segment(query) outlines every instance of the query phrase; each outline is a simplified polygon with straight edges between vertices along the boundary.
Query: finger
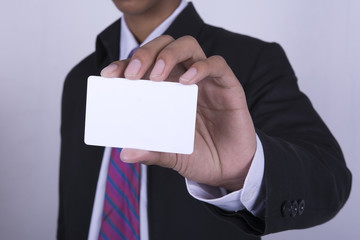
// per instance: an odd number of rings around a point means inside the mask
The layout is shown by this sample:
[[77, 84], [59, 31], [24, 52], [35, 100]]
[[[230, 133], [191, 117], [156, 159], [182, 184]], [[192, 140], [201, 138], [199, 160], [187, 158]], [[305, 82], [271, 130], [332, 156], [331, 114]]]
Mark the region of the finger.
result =
[[160, 52], [157, 57], [156, 62], [150, 74], [150, 79], [154, 81], [164, 81], [177, 64], [182, 63], [189, 66], [195, 62], [206, 58], [206, 57], [202, 49], [198, 43], [196, 39], [190, 36], [186, 36], [178, 39], [172, 42], [165, 47]]
[[228, 65], [223, 57], [219, 56], [213, 56], [203, 60], [195, 63], [180, 77], [179, 81], [183, 84], [193, 84], [198, 83], [204, 79], [211, 77], [216, 84], [223, 88], [230, 88], [236, 86], [241, 86], [238, 80]]
[[149, 69], [154, 63], [157, 56], [160, 51], [170, 43], [174, 41], [173, 37], [166, 35], [157, 38], [141, 47], [136, 50], [131, 58], [130, 62], [126, 69], [124, 74], [126, 78], [131, 79], [138, 79], [142, 78]]
[[123, 148], [121, 152], [120, 153], [120, 158], [123, 162], [130, 163], [136, 163], [145, 161], [145, 159], [148, 159], [152, 155], [150, 151], [144, 150], [135, 149], [129, 148]]
[[116, 61], [112, 63], [103, 69], [102, 70], [100, 74], [101, 76], [106, 77], [124, 77], [124, 72], [129, 62], [129, 60], [124, 60], [120, 61]]
[[176, 165], [176, 154], [171, 153], [167, 153], [157, 152], [144, 150], [125, 148], [127, 149], [122, 149], [120, 156], [121, 160], [128, 163], [140, 163], [148, 165], [153, 165], [155, 164], [164, 167], [170, 168], [174, 168]]

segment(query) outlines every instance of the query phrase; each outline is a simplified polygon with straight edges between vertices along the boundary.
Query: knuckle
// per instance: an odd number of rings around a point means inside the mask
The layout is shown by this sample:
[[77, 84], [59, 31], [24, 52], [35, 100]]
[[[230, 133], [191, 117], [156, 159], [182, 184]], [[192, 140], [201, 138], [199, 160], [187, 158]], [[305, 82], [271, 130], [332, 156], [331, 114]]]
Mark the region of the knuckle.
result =
[[167, 42], [171, 42], [175, 40], [172, 36], [168, 35], [163, 35], [158, 38], [160, 38], [165, 41]]
[[151, 55], [152, 52], [151, 49], [146, 46], [144, 46], [139, 48], [134, 52], [133, 57], [134, 58], [139, 58], [141, 59], [146, 57], [147, 56]]
[[208, 59], [215, 62], [216, 63], [220, 64], [224, 64], [225, 63], [225, 59], [221, 56], [219, 55], [216, 55], [212, 56]]
[[192, 36], [188, 35], [186, 36], [184, 36], [180, 38], [182, 40], [186, 42], [189, 42], [193, 44], [198, 44], [197, 40]]
[[206, 61], [202, 60], [197, 62], [194, 64], [194, 67], [198, 70], [196, 71], [202, 72], [208, 68], [209, 66]]
[[109, 64], [104, 67], [106, 67], [112, 65], [117, 65], [117, 66], [121, 65], [121, 61], [114, 61]]
[[226, 61], [222, 56], [218, 55], [215, 55], [208, 58], [210, 64], [216, 66], [221, 66], [219, 67], [224, 68], [228, 66]]
[[170, 59], [172, 59], [175, 53], [175, 49], [174, 49], [171, 47], [167, 47], [163, 49], [160, 53], [158, 57], [160, 60], [160, 58], [165, 60]]

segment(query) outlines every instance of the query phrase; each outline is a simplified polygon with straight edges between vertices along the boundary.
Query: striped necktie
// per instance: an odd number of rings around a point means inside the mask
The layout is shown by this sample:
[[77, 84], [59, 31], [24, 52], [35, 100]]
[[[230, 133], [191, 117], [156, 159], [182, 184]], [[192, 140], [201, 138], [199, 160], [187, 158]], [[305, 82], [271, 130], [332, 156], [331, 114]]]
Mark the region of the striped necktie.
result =
[[[140, 171], [140, 163], [132, 164], [125, 163], [121, 161], [120, 156], [121, 149], [117, 148], [112, 148], [111, 152], [107, 178], [102, 219], [100, 231], [99, 235], [99, 239], [109, 240], [118, 239], [124, 239], [129, 240], [136, 239], [140, 240], [139, 208]], [[135, 48], [129, 53], [129, 59], [137, 48]]]
[[134, 239], [140, 239], [139, 216], [139, 198], [140, 164], [131, 164], [125, 163], [120, 160], [120, 155], [121, 149], [116, 148], [112, 148], [107, 178], [103, 212], [101, 227], [99, 237], [99, 239], [125, 239], [129, 240]]

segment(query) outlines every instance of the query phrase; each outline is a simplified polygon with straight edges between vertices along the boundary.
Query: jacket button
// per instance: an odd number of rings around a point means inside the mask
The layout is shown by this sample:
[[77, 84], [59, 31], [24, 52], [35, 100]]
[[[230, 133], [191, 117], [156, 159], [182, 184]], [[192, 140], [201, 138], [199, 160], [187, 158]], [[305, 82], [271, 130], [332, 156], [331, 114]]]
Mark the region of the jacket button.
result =
[[282, 213], [283, 217], [289, 217], [291, 215], [292, 209], [292, 203], [291, 205], [290, 201], [285, 201], [282, 206]]
[[303, 200], [299, 200], [298, 203], [298, 215], [302, 215], [304, 211], [305, 207], [305, 201]]
[[297, 201], [293, 201], [291, 205], [291, 212], [290, 216], [293, 217], [295, 217], [298, 213], [298, 203]]

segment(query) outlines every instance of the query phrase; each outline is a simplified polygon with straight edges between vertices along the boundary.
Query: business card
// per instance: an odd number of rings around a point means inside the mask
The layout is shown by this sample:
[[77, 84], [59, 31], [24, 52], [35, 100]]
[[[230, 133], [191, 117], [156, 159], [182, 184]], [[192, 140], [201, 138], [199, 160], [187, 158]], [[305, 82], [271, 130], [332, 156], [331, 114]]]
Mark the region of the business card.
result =
[[85, 135], [84, 139], [86, 144], [90, 145], [125, 148], [131, 148], [163, 152], [190, 154], [193, 152], [194, 144], [196, 113], [198, 89], [197, 85], [184, 85], [179, 83], [169, 82], [157, 82], [146, 80], [130, 80], [122, 78], [107, 78], [95, 76], [90, 76], [88, 79], [86, 109], [85, 130]]

